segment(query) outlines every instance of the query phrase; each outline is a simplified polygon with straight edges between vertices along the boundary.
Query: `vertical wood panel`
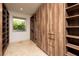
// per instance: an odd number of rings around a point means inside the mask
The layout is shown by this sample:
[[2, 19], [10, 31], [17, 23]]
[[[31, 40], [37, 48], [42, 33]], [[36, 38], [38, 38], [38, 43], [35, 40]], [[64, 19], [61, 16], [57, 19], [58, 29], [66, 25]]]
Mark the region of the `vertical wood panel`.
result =
[[0, 57], [2, 54], [2, 4], [0, 2]]
[[58, 36], [59, 32], [58, 34], [59, 26], [58, 28], [59, 18], [58, 20], [59, 14], [58, 16], [59, 13], [58, 4], [54, 4], [54, 13], [55, 11], [54, 16], [54, 27], [55, 33], [54, 31], [55, 37], [55, 55], [58, 55], [58, 39], [59, 37]]
[[[64, 25], [60, 25], [65, 23], [62, 23], [64, 18], [62, 17], [64, 17], [63, 14], [65, 12], [61, 12], [64, 10], [63, 5], [64, 4], [60, 4], [54, 3], [56, 4], [50, 3], [52, 4], [48, 3], [47, 4], [43, 4], [39, 7], [37, 12], [35, 13], [36, 15], [36, 19], [35, 20], [37, 21], [34, 22], [35, 28], [34, 27], [35, 32], [33, 33], [35, 33], [36, 41], [37, 45], [45, 52], [49, 55], [52, 56], [52, 55], [55, 56], [59, 55], [63, 55], [63, 52], [59, 52], [59, 51], [63, 51], [63, 47], [64, 46], [60, 44], [62, 43], [63, 45], [63, 31], [63, 27], [60, 27]], [[60, 47], [61, 45], [62, 47]], [[62, 49], [59, 49], [60, 48]]]
[[65, 41], [64, 37], [65, 33], [64, 32], [65, 20], [65, 4], [59, 4], [59, 54], [60, 56], [64, 55], [65, 51]]

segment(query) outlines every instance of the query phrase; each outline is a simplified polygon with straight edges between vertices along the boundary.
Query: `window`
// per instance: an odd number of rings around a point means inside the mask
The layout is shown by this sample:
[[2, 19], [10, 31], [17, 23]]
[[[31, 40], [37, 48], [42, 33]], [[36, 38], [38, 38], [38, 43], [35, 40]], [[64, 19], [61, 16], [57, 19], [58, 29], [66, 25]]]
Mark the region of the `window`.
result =
[[26, 26], [25, 23], [26, 23], [25, 19], [16, 17], [13, 17], [13, 31], [25, 31], [26, 30]]

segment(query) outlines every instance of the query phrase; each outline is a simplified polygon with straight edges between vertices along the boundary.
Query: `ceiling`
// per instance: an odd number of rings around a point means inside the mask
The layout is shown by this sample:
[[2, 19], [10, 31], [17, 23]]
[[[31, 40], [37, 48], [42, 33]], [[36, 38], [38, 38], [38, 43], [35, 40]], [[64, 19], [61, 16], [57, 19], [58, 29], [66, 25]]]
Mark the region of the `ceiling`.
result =
[[35, 12], [41, 4], [42, 3], [7, 3], [5, 4], [9, 11], [11, 11], [23, 13], [28, 15], [32, 15], [34, 12], [35, 14]]

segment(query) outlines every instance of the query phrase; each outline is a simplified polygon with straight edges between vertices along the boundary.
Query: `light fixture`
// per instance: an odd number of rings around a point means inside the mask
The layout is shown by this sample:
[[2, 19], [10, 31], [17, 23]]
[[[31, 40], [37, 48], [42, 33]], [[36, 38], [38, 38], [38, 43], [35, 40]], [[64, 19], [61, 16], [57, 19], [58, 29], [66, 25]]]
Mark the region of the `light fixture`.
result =
[[24, 8], [20, 8], [21, 12], [23, 9]]

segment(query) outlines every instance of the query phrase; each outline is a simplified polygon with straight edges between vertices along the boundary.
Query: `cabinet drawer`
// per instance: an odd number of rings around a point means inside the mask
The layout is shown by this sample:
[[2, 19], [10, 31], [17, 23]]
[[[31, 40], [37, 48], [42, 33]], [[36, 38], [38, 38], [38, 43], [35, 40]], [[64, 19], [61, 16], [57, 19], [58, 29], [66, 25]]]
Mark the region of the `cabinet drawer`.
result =
[[55, 35], [49, 35], [49, 37], [48, 35], [49, 39], [54, 39], [55, 37]]

